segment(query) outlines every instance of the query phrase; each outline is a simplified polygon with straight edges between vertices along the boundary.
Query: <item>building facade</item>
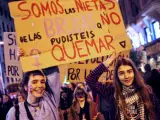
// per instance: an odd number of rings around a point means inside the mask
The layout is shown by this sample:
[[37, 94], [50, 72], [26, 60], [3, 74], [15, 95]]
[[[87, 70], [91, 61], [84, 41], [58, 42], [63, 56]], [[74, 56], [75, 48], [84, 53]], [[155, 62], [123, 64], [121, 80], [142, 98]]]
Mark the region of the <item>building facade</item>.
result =
[[[16, 88], [11, 85], [16, 83], [17, 82], [12, 79], [10, 79], [5, 76], [6, 72], [5, 67], [4, 52], [4, 42], [5, 42], [3, 38], [3, 32], [13, 32], [15, 31], [14, 26], [14, 22], [10, 15], [8, 4], [8, 2], [11, 2], [7, 0], [0, 0], [0, 91], [4, 92], [3, 93], [5, 92], [4, 88], [10, 88], [5, 90], [8, 91], [16, 91], [14, 90], [18, 88]], [[7, 87], [7, 86], [11, 86], [12, 87]]]
[[128, 34], [132, 42], [133, 48], [139, 52], [141, 53], [141, 58], [142, 64], [140, 65], [146, 65], [144, 64], [149, 63], [150, 64], [152, 68], [160, 68], [160, 55], [159, 57], [160, 49], [160, 43], [159, 45], [160, 37], [160, 0], [119, 0], [119, 3], [122, 14], [126, 28]]

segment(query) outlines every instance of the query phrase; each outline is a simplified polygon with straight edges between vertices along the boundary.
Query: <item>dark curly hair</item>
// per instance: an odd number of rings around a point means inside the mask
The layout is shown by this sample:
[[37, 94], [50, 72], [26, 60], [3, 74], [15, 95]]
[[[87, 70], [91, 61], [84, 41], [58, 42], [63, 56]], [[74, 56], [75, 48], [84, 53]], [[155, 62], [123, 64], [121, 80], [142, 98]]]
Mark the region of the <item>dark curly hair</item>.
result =
[[[22, 88], [22, 92], [26, 95], [25, 98], [27, 95], [28, 94], [27, 91], [23, 88], [26, 86], [27, 86], [31, 75], [34, 76], [38, 75], [43, 76], [45, 77], [44, 73], [41, 72], [43, 71], [37, 70], [33, 70], [35, 71], [30, 71], [25, 73], [21, 84]], [[47, 79], [46, 81], [46, 91], [50, 93], [53, 93], [49, 85]]]

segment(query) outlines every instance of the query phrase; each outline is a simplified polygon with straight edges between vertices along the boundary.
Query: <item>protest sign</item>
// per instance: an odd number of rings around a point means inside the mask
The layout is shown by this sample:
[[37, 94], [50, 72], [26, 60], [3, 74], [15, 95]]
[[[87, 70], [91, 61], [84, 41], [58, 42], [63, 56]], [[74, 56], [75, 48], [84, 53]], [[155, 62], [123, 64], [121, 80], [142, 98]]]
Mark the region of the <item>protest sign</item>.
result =
[[[106, 55], [108, 56], [98, 57], [100, 58], [95, 58], [88, 60], [83, 61], [75, 63], [64, 65], [59, 66], [60, 71], [61, 75], [60, 73], [61, 82], [64, 82], [64, 79], [66, 79], [66, 82], [84, 82], [85, 80], [85, 79], [89, 73], [101, 63], [109, 58], [112, 55]], [[101, 81], [105, 79], [106, 80], [113, 80], [114, 69], [115, 63], [117, 61], [114, 61], [112, 65], [109, 67], [107, 72], [103, 73], [99, 79], [99, 81]], [[119, 54], [117, 58], [122, 57], [129, 57], [129, 52], [131, 51], [124, 51]]]
[[6, 77], [7, 75], [8, 79], [12, 79], [11, 78], [17, 82], [20, 82], [22, 79], [22, 74], [23, 76], [21, 64], [17, 55], [17, 47], [16, 36], [15, 32], [4, 32], [4, 49], [5, 61], [6, 73]]
[[108, 55], [114, 51], [119, 52], [131, 49], [131, 43], [127, 35], [124, 27], [122, 18], [119, 7], [117, 2], [113, 0], [82, 0], [38, 0], [34, 1], [32, 0], [23, 1], [13, 2], [9, 4], [11, 14], [14, 19], [18, 42], [28, 56], [22, 57], [21, 61], [22, 63], [23, 71], [27, 71], [49, 67], [55, 65], [59, 65], [93, 58]]

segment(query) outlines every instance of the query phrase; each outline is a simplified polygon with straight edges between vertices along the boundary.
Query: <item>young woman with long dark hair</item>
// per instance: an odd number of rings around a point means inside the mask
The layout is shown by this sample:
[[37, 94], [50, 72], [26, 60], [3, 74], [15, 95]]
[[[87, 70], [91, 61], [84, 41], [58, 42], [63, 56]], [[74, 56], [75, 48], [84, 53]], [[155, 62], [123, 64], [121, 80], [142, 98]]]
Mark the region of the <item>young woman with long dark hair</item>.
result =
[[116, 59], [116, 63], [114, 71], [114, 78], [113, 85], [111, 86], [101, 84], [98, 80], [102, 73], [107, 71], [112, 61], [117, 57], [112, 56], [109, 60], [105, 61], [102, 63], [97, 67], [87, 76], [86, 81], [86, 82], [90, 87], [92, 89], [101, 95], [115, 98], [111, 102], [112, 106], [113, 104], [112, 110], [110, 110], [109, 114], [112, 118], [106, 119], [109, 120], [118, 120], [116, 119], [123, 120], [160, 120], [160, 106], [159, 102], [153, 92], [151, 88], [145, 84], [143, 79], [139, 73], [133, 62], [128, 58], [121, 58], [117, 60]]

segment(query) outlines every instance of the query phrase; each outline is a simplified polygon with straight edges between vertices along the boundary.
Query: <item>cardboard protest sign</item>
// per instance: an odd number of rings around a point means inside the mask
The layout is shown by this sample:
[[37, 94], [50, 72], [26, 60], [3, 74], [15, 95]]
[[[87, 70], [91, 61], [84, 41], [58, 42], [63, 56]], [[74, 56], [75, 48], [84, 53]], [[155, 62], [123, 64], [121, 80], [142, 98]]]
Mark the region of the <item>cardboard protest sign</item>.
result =
[[13, 80], [16, 80], [17, 78], [17, 82], [20, 82], [22, 79], [22, 74], [23, 76], [21, 64], [17, 55], [17, 47], [16, 36], [15, 32], [4, 32], [4, 48], [5, 62], [6, 72], [6, 76], [9, 78], [13, 78]]
[[34, 1], [32, 0], [23, 1], [13, 2], [9, 4], [11, 14], [14, 19], [17, 36], [19, 45], [23, 48], [27, 56], [21, 58], [22, 63], [23, 71], [27, 71], [49, 67], [55, 65], [59, 65], [93, 58], [108, 55], [115, 51], [119, 52], [131, 49], [131, 44], [125, 31], [122, 18], [119, 7], [117, 2], [113, 0], [97, 0], [93, 1], [81, 0], [54, 0], [56, 1], [48, 0], [38, 0]]
[[[109, 55], [101, 57], [97, 58], [94, 58], [92, 59], [79, 62], [65, 65], [60, 65], [59, 67], [60, 71], [61, 75], [60, 73], [61, 82], [64, 82], [64, 79], [66, 79], [66, 82], [84, 82], [85, 80], [85, 79], [89, 73], [101, 63], [109, 58], [112, 55]], [[105, 79], [106, 80], [113, 80], [114, 69], [115, 63], [117, 61], [114, 61], [112, 65], [109, 68], [107, 72], [103, 73], [99, 79], [99, 81], [101, 81]], [[123, 51], [125, 52], [121, 52], [118, 56], [118, 58], [121, 57], [129, 57], [129, 55], [130, 51]]]

